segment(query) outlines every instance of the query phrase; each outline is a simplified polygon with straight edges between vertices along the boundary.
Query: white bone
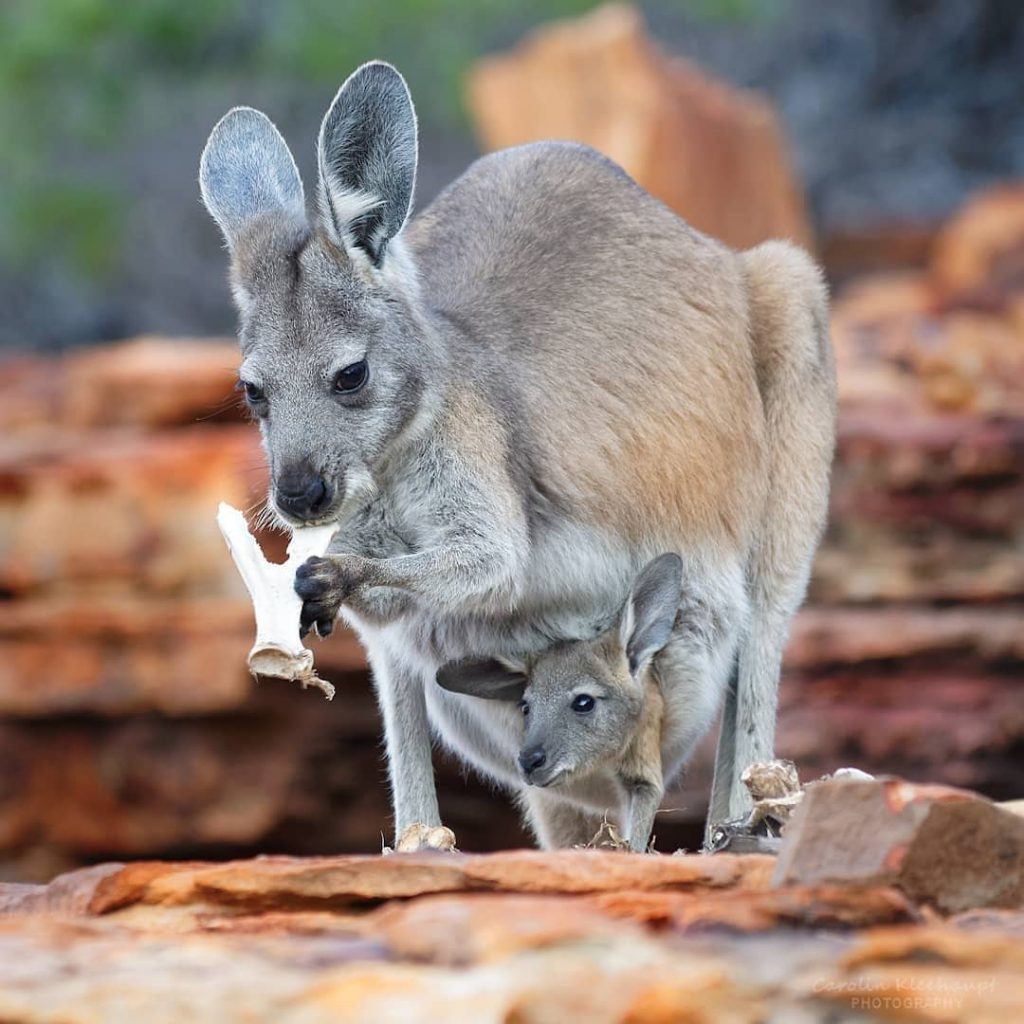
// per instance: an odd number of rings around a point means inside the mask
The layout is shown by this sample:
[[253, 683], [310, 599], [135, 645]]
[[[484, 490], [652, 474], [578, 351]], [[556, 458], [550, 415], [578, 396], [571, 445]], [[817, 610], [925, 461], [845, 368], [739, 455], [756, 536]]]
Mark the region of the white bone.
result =
[[332, 684], [319, 678], [314, 670], [314, 653], [303, 645], [299, 634], [302, 600], [294, 590], [295, 570], [310, 557], [323, 554], [337, 529], [337, 524], [297, 528], [288, 546], [286, 562], [279, 564], [268, 561], [250, 531], [243, 513], [222, 501], [217, 512], [217, 523], [253, 603], [256, 621], [256, 639], [246, 661], [254, 676], [270, 676], [300, 682], [303, 687], [315, 686], [322, 690], [329, 701], [336, 692]]

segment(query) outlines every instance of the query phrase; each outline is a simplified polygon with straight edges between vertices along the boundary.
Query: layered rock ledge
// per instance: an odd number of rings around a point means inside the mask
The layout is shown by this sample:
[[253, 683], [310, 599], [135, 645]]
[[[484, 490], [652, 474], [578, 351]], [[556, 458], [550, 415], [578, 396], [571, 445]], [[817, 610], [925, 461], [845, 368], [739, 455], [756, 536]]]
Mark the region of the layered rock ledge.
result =
[[61, 876], [46, 886], [0, 885], [0, 1021], [84, 1024], [273, 1021], [279, 1024], [358, 1021], [536, 1022], [573, 1020], [634, 1022], [831, 1021], [878, 1019], [976, 1022], [1019, 1019], [1024, 1006], [1024, 911], [974, 911], [946, 918], [888, 885], [772, 885], [773, 858], [762, 856], [646, 856], [579, 849], [575, 851], [251, 859], [224, 863], [101, 865]]

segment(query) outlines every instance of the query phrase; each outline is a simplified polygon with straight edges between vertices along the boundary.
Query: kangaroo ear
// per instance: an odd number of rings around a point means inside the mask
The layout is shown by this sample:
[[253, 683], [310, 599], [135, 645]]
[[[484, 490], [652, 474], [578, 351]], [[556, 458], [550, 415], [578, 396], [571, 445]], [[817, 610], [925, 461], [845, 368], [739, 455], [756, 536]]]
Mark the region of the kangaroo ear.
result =
[[635, 674], [656, 654], [663, 648], [669, 639], [680, 603], [682, 586], [682, 562], [678, 555], [670, 553], [657, 557], [644, 568], [635, 582], [620, 621], [620, 637], [627, 656], [631, 672]]
[[200, 163], [200, 188], [205, 205], [222, 230], [229, 247], [234, 252], [242, 235], [255, 221], [278, 215], [290, 223], [305, 223], [305, 205], [303, 188], [293, 156], [278, 130], [266, 115], [251, 108], [237, 107], [226, 114], [214, 128], [203, 151]]
[[522, 699], [526, 686], [526, 675], [508, 667], [495, 659], [465, 659], [447, 664], [439, 669], [436, 679], [441, 687], [451, 692], [465, 694], [491, 700], [518, 701]]
[[403, 77], [389, 64], [372, 61], [356, 70], [341, 87], [323, 121], [318, 142], [319, 196], [322, 219], [339, 244], [364, 250], [375, 267], [381, 267], [388, 242], [400, 232], [410, 212], [417, 164], [417, 122], [410, 94]]

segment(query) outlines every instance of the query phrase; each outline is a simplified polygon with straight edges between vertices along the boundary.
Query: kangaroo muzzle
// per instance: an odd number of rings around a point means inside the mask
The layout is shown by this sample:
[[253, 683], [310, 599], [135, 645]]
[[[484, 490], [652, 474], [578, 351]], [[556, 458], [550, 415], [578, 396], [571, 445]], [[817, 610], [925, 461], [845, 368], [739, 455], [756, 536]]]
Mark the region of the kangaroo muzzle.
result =
[[297, 467], [285, 471], [276, 480], [274, 488], [274, 500], [280, 511], [287, 516], [300, 521], [308, 521], [317, 519], [329, 508], [333, 500], [333, 490], [329, 483], [319, 474], [305, 468]]

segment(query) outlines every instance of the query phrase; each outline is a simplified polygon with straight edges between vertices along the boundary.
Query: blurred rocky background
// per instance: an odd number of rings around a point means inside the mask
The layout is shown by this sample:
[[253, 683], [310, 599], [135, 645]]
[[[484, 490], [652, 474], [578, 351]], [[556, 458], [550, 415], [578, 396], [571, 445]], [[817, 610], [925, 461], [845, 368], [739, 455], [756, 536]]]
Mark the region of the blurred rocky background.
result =
[[[782, 234], [815, 249], [836, 288], [833, 327], [842, 412], [831, 525], [787, 656], [778, 744], [808, 778], [841, 765], [972, 787], [1002, 800], [1024, 795], [1024, 96], [1024, 14], [1014, 2], [703, 0], [590, 10], [591, 3], [273, 4], [259, 0], [121, 5], [108, 0], [14, 0], [0, 9], [0, 342], [8, 350], [0, 363], [0, 878], [40, 879], [93, 859], [377, 849], [390, 824], [378, 718], [358, 645], [344, 634], [321, 644], [316, 655], [340, 690], [334, 703], [279, 682], [252, 683], [243, 664], [252, 633], [251, 610], [212, 520], [218, 500], [256, 508], [265, 482], [255, 428], [243, 422], [233, 389], [236, 355], [220, 239], [198, 202], [195, 162], [210, 125], [235, 102], [265, 108], [292, 143], [308, 181], [317, 122], [343, 76], [368, 56], [393, 59], [408, 76], [421, 113], [420, 207], [479, 151], [544, 136], [579, 138], [601, 148], [698, 227], [739, 246]], [[442, 811], [466, 850], [485, 850], [526, 841], [508, 801], [440, 758]], [[659, 848], [697, 845], [709, 776], [710, 743], [658, 819]], [[553, 13], [579, 16], [526, 33]]]

